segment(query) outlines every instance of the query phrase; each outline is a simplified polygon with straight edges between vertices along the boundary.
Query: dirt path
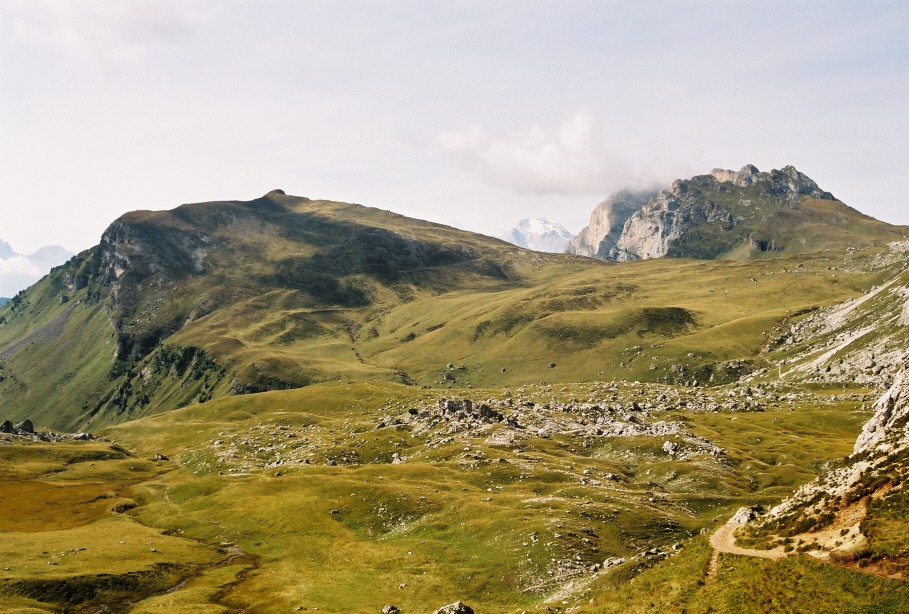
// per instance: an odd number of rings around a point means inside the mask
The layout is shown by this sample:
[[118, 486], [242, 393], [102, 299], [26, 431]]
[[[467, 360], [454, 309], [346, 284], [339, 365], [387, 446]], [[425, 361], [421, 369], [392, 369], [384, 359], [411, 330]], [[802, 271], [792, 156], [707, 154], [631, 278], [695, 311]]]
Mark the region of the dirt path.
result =
[[[858, 523], [864, 518], [865, 512], [864, 504], [858, 504], [848, 507], [827, 530], [811, 534], [804, 534], [793, 538], [800, 542], [802, 537], [809, 543], [819, 543], [830, 548], [836, 541], [841, 548], [854, 549], [864, 544], [865, 539], [858, 529]], [[727, 523], [715, 531], [709, 539], [712, 550], [707, 573], [707, 580], [715, 579], [719, 570], [719, 555], [722, 553], [776, 560], [784, 558], [796, 552], [787, 553], [780, 547], [768, 550], [761, 550], [738, 547], [735, 543], [735, 531], [745, 525], [734, 523]], [[909, 581], [909, 579], [900, 573], [887, 573], [875, 567], [860, 567], [853, 563], [842, 563], [833, 561], [826, 552], [810, 551], [806, 553], [820, 561], [861, 573], [893, 580]], [[848, 530], [847, 534], [840, 533], [843, 528]]]
[[710, 544], [713, 550], [708, 568], [707, 579], [712, 579], [717, 575], [719, 567], [719, 553], [724, 553], [768, 559], [779, 559], [785, 557], [786, 553], [782, 549], [764, 550], [749, 549], [740, 547], [735, 544], [735, 531], [745, 525], [734, 523], [728, 523], [716, 530], [710, 537]]

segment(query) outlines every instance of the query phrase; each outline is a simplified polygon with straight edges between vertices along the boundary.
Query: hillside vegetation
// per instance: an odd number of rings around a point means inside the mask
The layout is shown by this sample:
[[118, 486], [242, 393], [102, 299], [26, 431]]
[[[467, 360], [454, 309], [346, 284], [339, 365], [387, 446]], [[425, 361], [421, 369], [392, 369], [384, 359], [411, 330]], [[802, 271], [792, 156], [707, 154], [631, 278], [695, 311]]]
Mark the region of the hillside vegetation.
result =
[[394, 381], [429, 387], [493, 386], [619, 378], [682, 383], [723, 383], [759, 367], [767, 332], [791, 315], [853, 297], [887, 274], [886, 267], [864, 266], [881, 248], [820, 252], [789, 260], [733, 262], [666, 259], [616, 266], [589, 259], [526, 251], [497, 240], [361, 206], [291, 197], [277, 191], [255, 201], [186, 205], [169, 212], [132, 212], [111, 225], [97, 247], [84, 252], [14, 299], [0, 313], [0, 395], [10, 419], [29, 418], [54, 428], [94, 428], [228, 395], [297, 387], [328, 380]]
[[[111, 225], [98, 246], [74, 258], [0, 309], [0, 610], [26, 612], [382, 612], [429, 612], [460, 599], [482, 613], [656, 611], [901, 611], [909, 601], [904, 493], [905, 435], [904, 351], [909, 329], [907, 246], [899, 228], [841, 218], [831, 199], [802, 194], [785, 223], [804, 248], [725, 253], [725, 259], [662, 258], [620, 263], [527, 251], [497, 240], [360, 206], [288, 196], [276, 190], [256, 201], [189, 204], [171, 211], [130, 213]], [[780, 509], [736, 536], [724, 522], [742, 508]], [[812, 488], [845, 474], [856, 478], [843, 497], [815, 497]], [[856, 452], [855, 442], [870, 417], [875, 449]], [[744, 548], [773, 548], [774, 558], [746, 557]], [[733, 549], [721, 550], [713, 538], [729, 534]], [[849, 230], [822, 240], [830, 223]]]

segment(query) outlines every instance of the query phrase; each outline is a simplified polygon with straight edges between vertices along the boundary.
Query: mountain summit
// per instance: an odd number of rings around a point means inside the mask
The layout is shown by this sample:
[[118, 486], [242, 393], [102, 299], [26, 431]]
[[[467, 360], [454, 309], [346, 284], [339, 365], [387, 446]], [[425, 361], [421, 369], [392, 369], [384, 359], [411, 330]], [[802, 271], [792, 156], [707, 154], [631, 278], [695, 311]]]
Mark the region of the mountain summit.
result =
[[[849, 208], [793, 166], [763, 173], [750, 163], [738, 171], [715, 169], [709, 174], [674, 181], [670, 188], [654, 193], [619, 192], [598, 205], [591, 216], [591, 223], [569, 247], [572, 253], [616, 261], [624, 261], [665, 257], [686, 257], [702, 259], [763, 257], [816, 251], [820, 249], [864, 244], [870, 235], [878, 236], [894, 228]], [[901, 236], [893, 230], [894, 239]]]
[[538, 251], [556, 253], [563, 253], [569, 241], [573, 240], [573, 235], [562, 226], [543, 218], [523, 219], [510, 231], [501, 237], [504, 240], [518, 246]]

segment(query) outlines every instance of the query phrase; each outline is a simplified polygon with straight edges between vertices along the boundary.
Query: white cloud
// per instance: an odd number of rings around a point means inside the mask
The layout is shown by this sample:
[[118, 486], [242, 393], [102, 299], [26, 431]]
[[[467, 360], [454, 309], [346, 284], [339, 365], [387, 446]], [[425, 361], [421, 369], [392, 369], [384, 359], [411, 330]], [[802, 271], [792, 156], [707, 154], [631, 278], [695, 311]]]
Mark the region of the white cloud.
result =
[[634, 160], [614, 152], [620, 147], [611, 147], [594, 114], [585, 107], [581, 107], [556, 128], [548, 129], [537, 126], [506, 136], [492, 136], [478, 126], [465, 130], [440, 133], [435, 140], [436, 147], [454, 158], [462, 166], [481, 175], [489, 182], [521, 194], [550, 195], [600, 198], [620, 189], [649, 189], [656, 186], [667, 186], [674, 179], [688, 176], [694, 171], [700, 170], [701, 156], [695, 153], [682, 157], [668, 150], [657, 152], [648, 158], [637, 153]]
[[480, 173], [491, 182], [522, 193], [545, 194], [599, 195], [629, 178], [632, 173], [628, 163], [608, 150], [605, 137], [592, 113], [587, 108], [580, 108], [555, 129], [547, 129], [537, 126], [506, 136], [494, 137], [478, 126], [462, 131], [450, 131], [437, 135], [436, 146], [456, 158], [464, 166]]
[[11, 0], [0, 7], [0, 15], [13, 42], [56, 49], [73, 59], [89, 59], [117, 62], [127, 62], [144, 57], [151, 46], [187, 37], [191, 34], [198, 20], [198, 15], [193, 9], [193, 3], [168, 0]]
[[46, 272], [26, 257], [18, 254], [10, 258], [0, 260], [0, 296], [11, 297], [21, 290], [29, 286], [40, 279]]

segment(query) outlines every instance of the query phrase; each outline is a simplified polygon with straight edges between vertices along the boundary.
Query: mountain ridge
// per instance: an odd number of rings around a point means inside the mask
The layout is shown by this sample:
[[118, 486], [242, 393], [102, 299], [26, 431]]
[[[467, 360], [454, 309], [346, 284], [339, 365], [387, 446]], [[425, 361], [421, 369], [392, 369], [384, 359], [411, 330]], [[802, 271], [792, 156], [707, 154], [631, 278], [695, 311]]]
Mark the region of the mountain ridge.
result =
[[[21, 416], [74, 428], [119, 422], [224, 396], [298, 387], [336, 379], [393, 381], [432, 387], [513, 385], [538, 380], [541, 369], [556, 381], [587, 381], [603, 376], [667, 383], [722, 383], [760, 368], [765, 334], [787, 317], [784, 307], [796, 312], [857, 295], [874, 269], [853, 265], [832, 275], [823, 272], [845, 257], [865, 262], [884, 247], [863, 247], [858, 256], [818, 254], [776, 272], [758, 263], [740, 266], [730, 259], [705, 267], [699, 260], [644, 260], [618, 268], [596, 259], [529, 251], [492, 238], [359, 205], [289, 196], [277, 189], [256, 200], [186, 204], [169, 211], [130, 211], [109, 226], [98, 245], [82, 253], [3, 307], [0, 317], [0, 363], [8, 374], [0, 384], [0, 397]], [[715, 303], [715, 288], [724, 289], [723, 296], [729, 304]], [[734, 345], [719, 342], [731, 335], [740, 337]], [[448, 370], [446, 364], [465, 364], [464, 370]]]
[[[622, 193], [598, 205], [591, 217], [591, 224], [578, 235], [583, 238], [572, 244], [571, 252], [614, 261], [625, 261], [665, 257], [686, 257], [702, 259], [733, 258], [763, 258], [787, 254], [804, 253], [832, 247], [857, 247], [889, 235], [891, 240], [901, 239], [906, 230], [873, 219], [841, 203], [830, 193], [820, 189], [812, 179], [791, 166], [764, 172], [749, 164], [738, 171], [715, 169], [709, 174], [674, 181], [670, 188], [659, 191], [646, 202], [639, 204], [643, 197]], [[600, 220], [607, 210], [612, 217], [604, 226]]]
[[[773, 253], [774, 258], [644, 259], [620, 263], [526, 250], [498, 240], [358, 205], [294, 197], [275, 190], [259, 199], [189, 204], [169, 211], [131, 211], [111, 224], [99, 242], [0, 307], [0, 487], [16, 496], [0, 497], [1, 550], [11, 563], [1, 578], [0, 608], [101, 607], [129, 602], [145, 612], [250, 607], [279, 612], [300, 608], [334, 611], [425, 611], [459, 598], [486, 613], [568, 606], [578, 612], [732, 610], [746, 597], [763, 611], [774, 608], [783, 594], [794, 611], [896, 609], [909, 593], [904, 581], [888, 579], [906, 568], [904, 478], [909, 391], [898, 358], [909, 333], [907, 242], [871, 224], [865, 245], [811, 239], [810, 251]], [[744, 558], [703, 536], [742, 505], [774, 505], [828, 469], [883, 462], [845, 491], [847, 500], [808, 498], [769, 530], [743, 536], [754, 547], [775, 546], [780, 560]], [[856, 220], [832, 200], [799, 198], [794, 232], [830, 228], [813, 222], [822, 213]], [[827, 564], [806, 556], [814, 526], [859, 549], [832, 553]], [[826, 526], [842, 502], [857, 524]], [[891, 384], [859, 440], [869, 401]], [[45, 538], [55, 545], [40, 556], [28, 555]], [[48, 424], [78, 434], [42, 433]]]

